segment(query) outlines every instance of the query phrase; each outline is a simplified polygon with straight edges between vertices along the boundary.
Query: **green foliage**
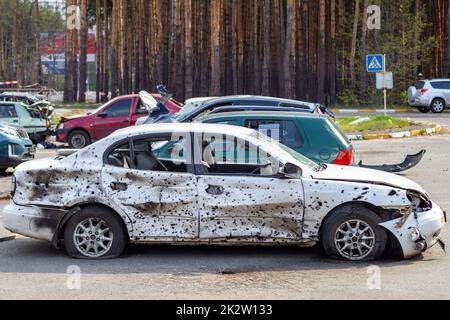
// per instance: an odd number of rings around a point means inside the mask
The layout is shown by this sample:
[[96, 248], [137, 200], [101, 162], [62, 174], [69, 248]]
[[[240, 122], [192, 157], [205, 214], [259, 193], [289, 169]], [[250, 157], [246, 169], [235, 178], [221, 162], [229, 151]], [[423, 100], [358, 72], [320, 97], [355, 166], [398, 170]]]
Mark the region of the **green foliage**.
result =
[[359, 119], [359, 117], [352, 117], [340, 119], [337, 119], [336, 122], [341, 128], [344, 132], [349, 133], [369, 132], [376, 131], [380, 131], [384, 130], [409, 128], [411, 123], [407, 120], [388, 116], [381, 115], [372, 117], [367, 121], [356, 124], [351, 124], [355, 121]]
[[[383, 105], [383, 93], [375, 88], [376, 75], [366, 73], [366, 54], [373, 53], [379, 53], [386, 54], [387, 66], [387, 71], [392, 71], [394, 75], [394, 89], [388, 91], [388, 105], [405, 105], [407, 101], [407, 90], [417, 79], [418, 70], [434, 64], [433, 55], [437, 42], [433, 34], [429, 32], [431, 24], [427, 17], [426, 10], [414, 15], [414, 0], [381, 0], [382, 19], [381, 30], [367, 30], [367, 40], [360, 37], [362, 25], [359, 26], [355, 66], [356, 76], [354, 83], [347, 81], [342, 84], [338, 96], [339, 102], [346, 106], [358, 105], [364, 107], [372, 105]], [[350, 58], [350, 49], [342, 53], [345, 64], [345, 69], [348, 73], [348, 65]], [[342, 32], [344, 39], [348, 44], [352, 33]], [[351, 30], [351, 15], [348, 15], [346, 29]], [[434, 74], [427, 74], [423, 75], [430, 78], [440, 75]]]

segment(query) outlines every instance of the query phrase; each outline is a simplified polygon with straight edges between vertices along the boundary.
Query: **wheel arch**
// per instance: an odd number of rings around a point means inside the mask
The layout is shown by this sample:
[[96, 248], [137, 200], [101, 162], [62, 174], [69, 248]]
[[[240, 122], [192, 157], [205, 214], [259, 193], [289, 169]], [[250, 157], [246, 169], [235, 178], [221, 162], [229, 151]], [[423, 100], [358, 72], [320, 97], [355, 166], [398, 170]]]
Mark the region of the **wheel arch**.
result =
[[84, 209], [90, 207], [99, 207], [107, 210], [117, 217], [122, 225], [124, 231], [128, 242], [130, 239], [130, 231], [124, 218], [115, 210], [111, 207], [105, 204], [96, 202], [88, 202], [86, 203], [78, 204], [68, 209], [66, 214], [63, 216], [58, 225], [52, 241], [53, 245], [58, 248], [60, 247], [60, 244], [63, 237], [63, 233], [66, 226], [69, 220], [79, 212]]
[[[321, 223], [319, 231], [319, 243], [322, 236], [323, 228], [328, 219], [330, 219], [336, 211], [349, 207], [357, 208], [362, 207], [370, 210], [376, 214], [384, 221], [390, 221], [390, 214], [384, 209], [371, 203], [363, 201], [351, 201], [342, 204], [332, 209], [324, 218]], [[401, 246], [397, 238], [388, 230], [382, 226], [381, 227], [385, 229], [388, 236], [388, 240], [387, 249], [388, 254], [395, 256], [401, 256], [403, 253]]]
[[388, 220], [388, 213], [383, 209], [368, 202], [362, 201], [351, 201], [339, 205], [336, 207], [330, 210], [330, 211], [322, 220], [321, 225], [319, 231], [319, 237], [321, 237], [324, 225], [327, 221], [329, 219], [338, 211], [345, 208], [349, 207], [350, 208], [355, 208], [362, 207], [368, 209], [372, 211], [376, 214], [384, 221]]
[[67, 134], [67, 142], [69, 142], [70, 135], [74, 132], [77, 131], [81, 131], [87, 134], [90, 140], [90, 143], [92, 143], [93, 139], [93, 137], [91, 133], [86, 129], [82, 127], [77, 127], [70, 129], [70, 130]]
[[429, 106], [431, 108], [433, 104], [434, 101], [437, 100], [442, 100], [447, 108], [448, 103], [449, 104], [445, 98], [446, 97], [442, 96], [438, 95], [440, 96], [434, 96], [431, 100]]

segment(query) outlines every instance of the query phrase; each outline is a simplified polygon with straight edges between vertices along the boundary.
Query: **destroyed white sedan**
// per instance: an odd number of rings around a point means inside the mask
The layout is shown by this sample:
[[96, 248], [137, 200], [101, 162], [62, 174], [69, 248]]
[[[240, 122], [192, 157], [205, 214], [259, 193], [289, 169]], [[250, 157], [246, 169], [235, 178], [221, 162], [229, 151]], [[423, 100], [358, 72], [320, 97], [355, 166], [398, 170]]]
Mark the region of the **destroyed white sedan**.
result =
[[119, 257], [128, 243], [200, 244], [223, 245], [280, 245], [311, 246], [321, 243], [327, 255], [347, 260], [358, 261], [379, 259], [388, 248], [397, 249], [404, 258], [412, 257], [441, 242], [438, 237], [446, 222], [446, 215], [429, 197], [419, 185], [403, 177], [378, 171], [353, 167], [317, 164], [260, 133], [246, 128], [221, 125], [193, 124], [154, 124], [120, 130], [102, 140], [67, 157], [31, 161], [18, 167], [14, 174], [12, 200], [3, 213], [5, 227], [10, 231], [30, 237], [50, 241], [58, 248], [63, 243], [70, 257], [100, 259]]

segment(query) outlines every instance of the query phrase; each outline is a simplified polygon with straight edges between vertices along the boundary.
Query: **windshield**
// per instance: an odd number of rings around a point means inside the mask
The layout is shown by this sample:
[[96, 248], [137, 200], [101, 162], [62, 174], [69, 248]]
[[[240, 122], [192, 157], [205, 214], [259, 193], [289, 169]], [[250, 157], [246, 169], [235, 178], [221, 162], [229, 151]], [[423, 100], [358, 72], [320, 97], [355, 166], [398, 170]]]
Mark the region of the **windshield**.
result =
[[279, 153], [287, 157], [293, 158], [297, 161], [306, 166], [313, 171], [317, 171], [321, 170], [322, 166], [315, 162], [309, 159], [297, 152], [293, 150], [273, 139], [259, 132], [253, 132], [250, 136], [256, 139], [264, 145], [264, 144], [270, 149], [274, 150]]

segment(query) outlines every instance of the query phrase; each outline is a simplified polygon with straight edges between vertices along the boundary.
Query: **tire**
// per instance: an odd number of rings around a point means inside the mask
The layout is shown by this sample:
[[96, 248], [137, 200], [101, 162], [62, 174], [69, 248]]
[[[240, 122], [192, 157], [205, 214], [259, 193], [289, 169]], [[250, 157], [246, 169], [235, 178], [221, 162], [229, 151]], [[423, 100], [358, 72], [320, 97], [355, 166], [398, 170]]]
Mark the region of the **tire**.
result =
[[[383, 254], [386, 248], [388, 238], [386, 230], [379, 225], [383, 221], [376, 213], [360, 205], [353, 207], [346, 207], [336, 210], [331, 216], [327, 218], [322, 227], [321, 238], [322, 245], [326, 254], [333, 258], [350, 261], [370, 261], [379, 259]], [[354, 231], [358, 226], [359, 222], [359, 232], [361, 232], [368, 228], [363, 234]]]
[[[91, 259], [95, 260], [112, 259], [120, 257], [124, 250], [128, 242], [128, 238], [126, 232], [123, 222], [115, 213], [108, 209], [96, 206], [90, 206], [84, 208], [73, 216], [67, 223], [64, 229], [64, 243], [67, 254], [73, 258], [82, 259]], [[99, 241], [102, 231], [104, 239]], [[92, 239], [87, 241], [88, 237]]]
[[434, 99], [431, 104], [431, 111], [434, 113], [441, 113], [445, 110], [446, 106], [446, 104], [444, 100], [439, 98], [435, 99]]
[[36, 133], [35, 133], [30, 136], [30, 140], [32, 141], [34, 145], [42, 144], [46, 140], [44, 136], [40, 134]]
[[429, 107], [418, 107], [418, 110], [422, 113], [429, 113], [431, 111]]
[[69, 134], [68, 141], [70, 148], [77, 149], [82, 149], [89, 145], [91, 141], [89, 134], [82, 130], [75, 130]]

